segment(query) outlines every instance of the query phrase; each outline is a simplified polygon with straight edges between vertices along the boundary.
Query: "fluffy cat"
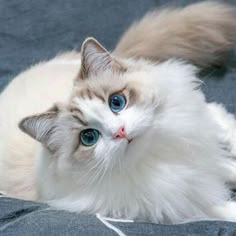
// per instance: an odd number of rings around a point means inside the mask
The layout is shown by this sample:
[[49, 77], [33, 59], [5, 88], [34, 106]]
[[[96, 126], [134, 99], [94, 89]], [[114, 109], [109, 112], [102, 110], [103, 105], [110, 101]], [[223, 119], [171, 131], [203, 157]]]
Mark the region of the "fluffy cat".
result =
[[[207, 104], [200, 88], [201, 81], [196, 77], [196, 67], [181, 60], [172, 58], [181, 58], [194, 64], [204, 66], [222, 61], [224, 52], [232, 46], [236, 36], [235, 11], [229, 6], [217, 3], [205, 2], [191, 5], [182, 9], [167, 10], [149, 14], [129, 29], [121, 39], [112, 55], [93, 38], [88, 38], [82, 45], [81, 54], [72, 52], [61, 55], [50, 61], [41, 63], [22, 73], [13, 80], [0, 96], [0, 189], [11, 196], [44, 201], [57, 208], [76, 212], [99, 213], [106, 216], [145, 220], [162, 223], [176, 223], [196, 219], [218, 219], [236, 221], [236, 203], [230, 200], [230, 189], [228, 184], [234, 185], [236, 181], [236, 163], [232, 158], [235, 154], [235, 135], [236, 123], [234, 117], [226, 112], [222, 106], [215, 104]], [[165, 28], [168, 21], [170, 28]]]

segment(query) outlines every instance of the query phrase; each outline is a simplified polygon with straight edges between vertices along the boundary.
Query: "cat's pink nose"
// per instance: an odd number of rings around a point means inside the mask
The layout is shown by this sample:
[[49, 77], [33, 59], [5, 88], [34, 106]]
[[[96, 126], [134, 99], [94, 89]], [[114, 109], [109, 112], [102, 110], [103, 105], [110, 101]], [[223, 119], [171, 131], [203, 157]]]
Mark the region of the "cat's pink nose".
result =
[[126, 138], [125, 126], [124, 128], [124, 126], [120, 126], [117, 131], [113, 134], [113, 138], [115, 139], [120, 138]]

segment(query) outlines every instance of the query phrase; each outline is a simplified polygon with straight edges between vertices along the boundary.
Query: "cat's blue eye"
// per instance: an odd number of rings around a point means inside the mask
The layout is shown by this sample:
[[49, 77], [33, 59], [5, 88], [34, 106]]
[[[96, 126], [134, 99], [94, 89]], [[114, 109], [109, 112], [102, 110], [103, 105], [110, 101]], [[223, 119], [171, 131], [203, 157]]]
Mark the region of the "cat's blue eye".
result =
[[82, 131], [81, 130], [80, 137], [80, 142], [85, 146], [91, 146], [95, 144], [98, 140], [99, 136], [99, 131], [95, 129], [86, 129]]
[[126, 103], [126, 99], [124, 95], [120, 94], [114, 94], [110, 96], [109, 99], [109, 105], [111, 110], [116, 113], [119, 112], [125, 107]]

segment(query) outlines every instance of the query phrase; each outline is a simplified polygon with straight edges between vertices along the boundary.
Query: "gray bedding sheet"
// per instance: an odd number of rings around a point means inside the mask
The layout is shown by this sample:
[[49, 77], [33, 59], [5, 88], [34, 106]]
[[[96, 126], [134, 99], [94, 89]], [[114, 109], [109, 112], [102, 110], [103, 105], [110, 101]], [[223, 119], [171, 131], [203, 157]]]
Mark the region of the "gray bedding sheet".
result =
[[[96, 216], [91, 216], [84, 214], [78, 214], [50, 209], [47, 205], [28, 201], [23, 201], [4, 197], [0, 198], [0, 235], [13, 236], [28, 236], [32, 235], [43, 236], [68, 236], [72, 235], [79, 236], [115, 236], [117, 235], [124, 236], [203, 236], [207, 235], [214, 236], [236, 236], [236, 223], [229, 222], [211, 221], [192, 222], [183, 224], [173, 225], [164, 225], [142, 222], [117, 222], [106, 220], [105, 222]], [[107, 223], [111, 224], [108, 227]]]

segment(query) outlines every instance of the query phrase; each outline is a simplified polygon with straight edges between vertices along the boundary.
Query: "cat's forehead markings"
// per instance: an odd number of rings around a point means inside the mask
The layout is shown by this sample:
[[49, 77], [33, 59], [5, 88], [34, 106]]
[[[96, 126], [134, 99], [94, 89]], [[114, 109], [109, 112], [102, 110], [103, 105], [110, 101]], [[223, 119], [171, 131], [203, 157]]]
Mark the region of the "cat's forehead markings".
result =
[[83, 113], [79, 107], [74, 104], [71, 104], [70, 106], [70, 110], [72, 113], [74, 118], [80, 123], [85, 126], [88, 126], [88, 122], [86, 121]]
[[88, 126], [88, 122], [82, 119], [81, 120], [81, 116], [80, 118], [77, 114], [74, 114], [73, 116], [78, 122], [84, 126]]
[[75, 105], [77, 104], [71, 104], [70, 106], [70, 110], [72, 113], [76, 113], [82, 116], [83, 116], [83, 112], [80, 110], [78, 106]]
[[98, 89], [98, 91], [92, 90], [94, 89], [86, 88], [82, 88], [84, 89], [77, 90], [75, 95], [77, 99], [78, 98], [81, 98], [85, 100], [86, 99], [93, 100], [91, 99], [96, 99], [96, 98], [100, 100], [104, 103], [106, 102], [106, 96], [105, 91], [101, 90], [103, 89]]
[[105, 95], [106, 94], [100, 94], [94, 91], [94, 93], [93, 93], [95, 97], [99, 99], [104, 103], [106, 102]]

